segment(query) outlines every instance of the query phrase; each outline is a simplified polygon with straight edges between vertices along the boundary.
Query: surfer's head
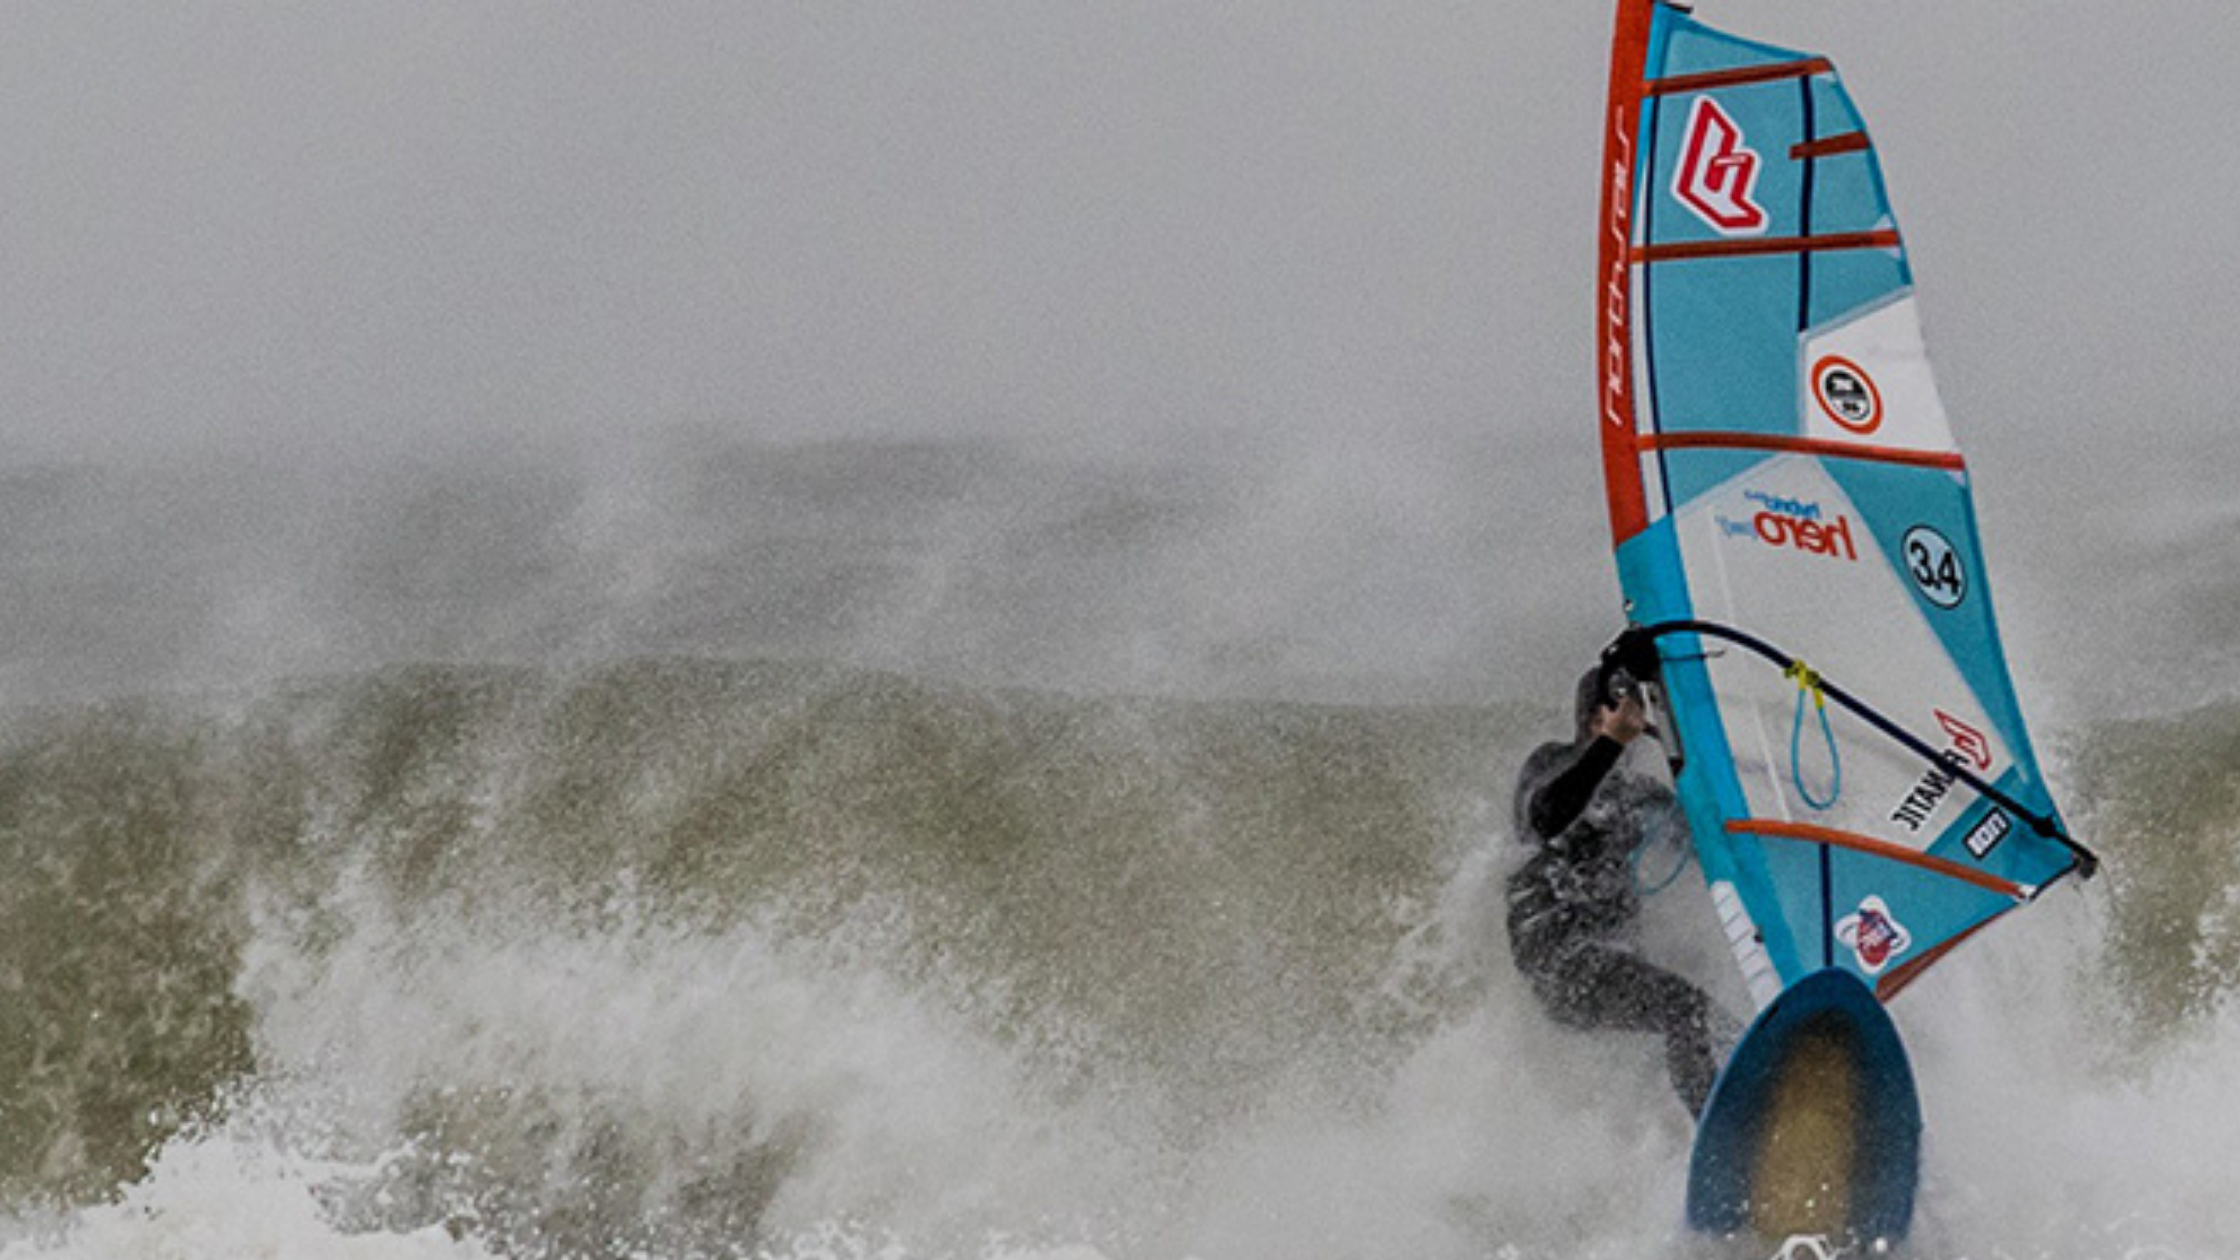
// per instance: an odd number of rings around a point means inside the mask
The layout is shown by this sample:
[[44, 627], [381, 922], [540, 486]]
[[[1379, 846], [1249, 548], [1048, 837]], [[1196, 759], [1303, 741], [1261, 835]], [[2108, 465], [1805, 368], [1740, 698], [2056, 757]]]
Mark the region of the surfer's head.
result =
[[1589, 668], [1580, 676], [1575, 693], [1575, 738], [1577, 743], [1584, 745], [1595, 738], [1594, 726], [1597, 713], [1604, 705], [1602, 678], [1599, 668]]

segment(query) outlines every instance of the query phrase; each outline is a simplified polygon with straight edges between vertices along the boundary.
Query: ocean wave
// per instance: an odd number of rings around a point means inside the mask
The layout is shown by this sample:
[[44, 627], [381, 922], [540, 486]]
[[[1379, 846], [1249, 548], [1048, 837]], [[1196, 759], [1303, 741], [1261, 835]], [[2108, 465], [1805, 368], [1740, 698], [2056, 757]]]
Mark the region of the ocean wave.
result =
[[[940, 683], [836, 666], [650, 657], [578, 669], [415, 665], [215, 695], [19, 711], [0, 746], [0, 829], [12, 860], [0, 925], [0, 1110], [12, 1127], [0, 1173], [20, 1255], [1024, 1257], [1621, 1256], [1675, 1248], [1686, 1133], [1643, 1039], [1584, 1037], [1549, 1024], [1512, 979], [1497, 923], [1507, 781], [1527, 747], [1562, 722], [1553, 707], [1376, 707], [1077, 696]], [[1926, 977], [1899, 1014], [1921, 1065], [1932, 1136], [1919, 1254], [2203, 1254], [2232, 1223], [2212, 1173], [2156, 1135], [2173, 1129], [2225, 1150], [2232, 1023], [2236, 707], [2077, 731], [2057, 759], [2109, 875], [2083, 892], [2067, 888]]]

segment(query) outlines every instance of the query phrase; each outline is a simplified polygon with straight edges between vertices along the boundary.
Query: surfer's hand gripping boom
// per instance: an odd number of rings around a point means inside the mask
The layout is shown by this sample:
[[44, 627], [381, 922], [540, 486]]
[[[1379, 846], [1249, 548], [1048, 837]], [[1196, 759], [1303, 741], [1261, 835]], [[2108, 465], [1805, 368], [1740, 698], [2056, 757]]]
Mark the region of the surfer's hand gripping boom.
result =
[[1591, 727], [1594, 734], [1612, 739], [1621, 744], [1629, 744], [1649, 729], [1649, 720], [1637, 685], [1632, 685], [1629, 680], [1613, 700], [1607, 698], [1594, 715]]

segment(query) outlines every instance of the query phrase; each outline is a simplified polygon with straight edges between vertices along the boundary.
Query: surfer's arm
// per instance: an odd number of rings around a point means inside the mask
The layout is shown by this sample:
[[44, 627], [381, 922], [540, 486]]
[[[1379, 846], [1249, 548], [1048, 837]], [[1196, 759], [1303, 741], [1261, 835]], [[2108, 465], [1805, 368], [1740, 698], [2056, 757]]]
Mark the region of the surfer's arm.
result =
[[1582, 814], [1601, 781], [1623, 754], [1626, 745], [1646, 731], [1647, 716], [1637, 691], [1630, 691], [1615, 702], [1602, 704], [1588, 720], [1588, 730], [1595, 736], [1570, 767], [1533, 791], [1527, 810], [1527, 823], [1541, 836], [1552, 841]]
[[1570, 767], [1535, 790], [1528, 805], [1527, 818], [1533, 831], [1543, 838], [1552, 839], [1569, 827], [1585, 809], [1600, 782], [1616, 764], [1625, 749], [1619, 741], [1605, 735], [1596, 737], [1580, 754]]

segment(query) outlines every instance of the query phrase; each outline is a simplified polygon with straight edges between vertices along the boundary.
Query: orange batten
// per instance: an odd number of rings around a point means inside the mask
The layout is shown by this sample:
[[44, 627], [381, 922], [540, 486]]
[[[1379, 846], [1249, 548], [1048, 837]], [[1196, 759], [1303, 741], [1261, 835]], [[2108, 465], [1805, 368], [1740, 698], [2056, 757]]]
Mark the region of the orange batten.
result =
[[2013, 882], [1954, 862], [1860, 834], [1815, 825], [1771, 820], [1742, 819], [1729, 822], [1726, 827], [1727, 832], [1826, 844], [1919, 867], [2022, 902], [2029, 899], [2032, 890]]
[[1965, 471], [1965, 460], [1958, 452], [1913, 450], [1821, 439], [1811, 439], [1759, 433], [1716, 431], [1682, 431], [1640, 435], [1636, 445], [1642, 451], [1696, 449], [1739, 449], [1764, 450], [1944, 469], [1956, 472]]

